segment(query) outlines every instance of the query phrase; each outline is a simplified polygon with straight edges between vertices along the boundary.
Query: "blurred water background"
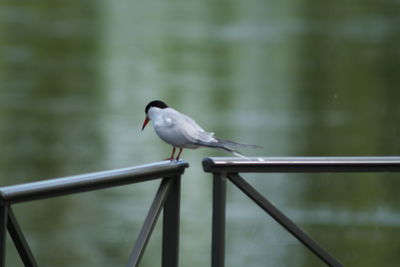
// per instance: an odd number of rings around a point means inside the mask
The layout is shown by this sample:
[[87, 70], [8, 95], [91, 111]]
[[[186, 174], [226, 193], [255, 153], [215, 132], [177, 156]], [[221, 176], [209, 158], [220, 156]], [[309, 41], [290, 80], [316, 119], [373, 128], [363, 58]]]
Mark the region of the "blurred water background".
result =
[[[145, 106], [150, 100], [159, 99], [195, 118], [205, 128], [224, 138], [265, 146], [265, 150], [244, 150], [246, 155], [281, 156], [367, 156], [400, 155], [400, 115], [400, 2], [396, 0], [332, 1], [301, 0], [287, 1], [253, 0], [246, 1], [230, 0], [213, 1], [53, 0], [19, 1], [3, 0], [0, 4], [0, 180], [1, 186], [140, 164], [157, 161], [170, 155], [170, 147], [161, 141], [150, 127], [140, 132]], [[313, 237], [348, 266], [398, 266], [400, 259], [400, 180], [397, 174], [257, 174], [244, 176]], [[158, 182], [141, 184], [16, 205], [14, 209], [40, 266], [125, 266], [138, 232], [157, 188]], [[234, 187], [228, 185], [226, 266], [324, 266], [314, 256]], [[202, 172], [201, 159], [207, 156], [227, 156], [224, 152], [205, 149], [184, 151], [183, 156], [191, 165], [183, 177], [180, 266], [209, 266], [211, 235], [211, 176]], [[159, 223], [149, 244], [141, 266], [159, 266], [161, 229]], [[22, 266], [10, 240], [8, 240], [7, 266]]]

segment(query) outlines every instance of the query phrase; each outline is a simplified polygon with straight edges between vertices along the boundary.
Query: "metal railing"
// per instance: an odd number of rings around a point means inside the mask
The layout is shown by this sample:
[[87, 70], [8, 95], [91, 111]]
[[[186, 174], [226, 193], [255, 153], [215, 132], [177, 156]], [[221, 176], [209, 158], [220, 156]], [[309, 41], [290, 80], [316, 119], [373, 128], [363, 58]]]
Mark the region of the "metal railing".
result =
[[[0, 267], [5, 267], [6, 245], [7, 230], [11, 237], [24, 265], [34, 267], [38, 265], [20, 227], [12, 209], [13, 204], [118, 186], [143, 182], [158, 179], [162, 180], [139, 234], [132, 252], [129, 258], [127, 266], [138, 266], [152, 232], [162, 209], [163, 213], [162, 266], [167, 267], [178, 266], [179, 258], [180, 191], [181, 176], [189, 165], [184, 161], [164, 161], [155, 163], [134, 167], [47, 180], [11, 186], [0, 187]], [[272, 157], [264, 158], [204, 158], [203, 163], [203, 170], [213, 173], [212, 247], [211, 267], [225, 267], [225, 220], [226, 198], [226, 179], [230, 180], [234, 184], [325, 263], [330, 266], [344, 266], [332, 256], [270, 202], [242, 178], [239, 174], [244, 172], [285, 173], [295, 172], [299, 173], [322, 172], [400, 172], [400, 157]]]
[[112, 187], [143, 182], [158, 179], [162, 180], [140, 232], [126, 266], [138, 266], [148, 241], [162, 208], [163, 210], [162, 264], [163, 267], [178, 266], [179, 244], [180, 198], [180, 178], [184, 171], [189, 165], [184, 161], [163, 161], [155, 163], [139, 166], [62, 178], [52, 179], [18, 185], [2, 187], [0, 189], [0, 267], [5, 266], [7, 229], [24, 265], [34, 267], [38, 265], [20, 227], [12, 209], [12, 204], [84, 192]]
[[268, 173], [294, 173], [329, 172], [400, 172], [400, 157], [266, 157], [261, 157], [257, 158], [205, 158], [203, 161], [203, 169], [207, 172], [213, 173], [213, 203], [212, 226], [212, 267], [225, 267], [225, 237], [226, 181], [227, 179], [235, 185], [305, 246], [329, 266], [339, 267], [343, 265], [309, 236], [299, 227], [254, 188], [241, 177], [239, 173], [247, 172]]

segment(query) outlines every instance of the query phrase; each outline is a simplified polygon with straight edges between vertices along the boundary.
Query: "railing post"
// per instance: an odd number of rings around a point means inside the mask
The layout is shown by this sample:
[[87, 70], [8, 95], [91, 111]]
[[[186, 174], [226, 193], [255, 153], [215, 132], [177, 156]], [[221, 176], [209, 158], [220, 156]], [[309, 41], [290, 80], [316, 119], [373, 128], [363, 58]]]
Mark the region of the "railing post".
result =
[[226, 178], [221, 175], [217, 173], [213, 173], [213, 200], [212, 223], [212, 267], [225, 267], [225, 234], [226, 202]]
[[168, 196], [164, 205], [163, 214], [163, 230], [162, 253], [162, 267], [177, 267], [179, 264], [179, 237], [180, 215], [180, 189], [181, 177], [179, 176], [170, 178], [172, 183]]
[[4, 203], [0, 203], [0, 267], [5, 267], [6, 247], [7, 228], [8, 214], [8, 210], [9, 206], [8, 205]]

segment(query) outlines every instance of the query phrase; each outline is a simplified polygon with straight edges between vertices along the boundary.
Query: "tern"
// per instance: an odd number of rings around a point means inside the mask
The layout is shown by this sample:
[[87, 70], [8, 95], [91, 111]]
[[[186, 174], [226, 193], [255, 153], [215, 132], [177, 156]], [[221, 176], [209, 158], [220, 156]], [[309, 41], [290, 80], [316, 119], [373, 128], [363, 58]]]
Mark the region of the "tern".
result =
[[158, 136], [164, 141], [173, 146], [172, 155], [166, 160], [174, 160], [174, 156], [177, 148], [179, 148], [179, 151], [175, 160], [179, 160], [179, 159], [184, 148], [195, 149], [201, 147], [207, 147], [221, 149], [242, 157], [245, 157], [231, 147], [252, 148], [263, 148], [259, 146], [253, 145], [243, 144], [221, 139], [214, 136], [214, 133], [205, 131], [192, 119], [186, 115], [168, 106], [165, 102], [158, 100], [154, 100], [147, 104], [145, 108], [145, 112], [146, 116], [142, 126], [142, 132], [150, 120], [151, 121], [154, 129]]

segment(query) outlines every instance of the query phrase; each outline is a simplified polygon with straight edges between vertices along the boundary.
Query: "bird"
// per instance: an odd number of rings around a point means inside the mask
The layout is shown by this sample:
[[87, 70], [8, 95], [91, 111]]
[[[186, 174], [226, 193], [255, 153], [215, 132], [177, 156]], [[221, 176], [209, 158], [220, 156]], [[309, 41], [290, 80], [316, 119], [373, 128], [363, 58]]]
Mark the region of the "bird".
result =
[[207, 132], [202, 128], [190, 117], [170, 107], [164, 102], [160, 100], [153, 100], [146, 105], [145, 110], [146, 115], [142, 127], [142, 132], [150, 120], [156, 133], [163, 141], [173, 146], [171, 156], [165, 160], [174, 160], [174, 156], [177, 148], [180, 148], [175, 160], [179, 160], [183, 149], [195, 149], [201, 147], [205, 147], [221, 149], [232, 153], [238, 156], [245, 157], [237, 151], [233, 149], [233, 147], [250, 148], [262, 148], [261, 146], [237, 143], [232, 141], [222, 139], [214, 136], [213, 132]]

